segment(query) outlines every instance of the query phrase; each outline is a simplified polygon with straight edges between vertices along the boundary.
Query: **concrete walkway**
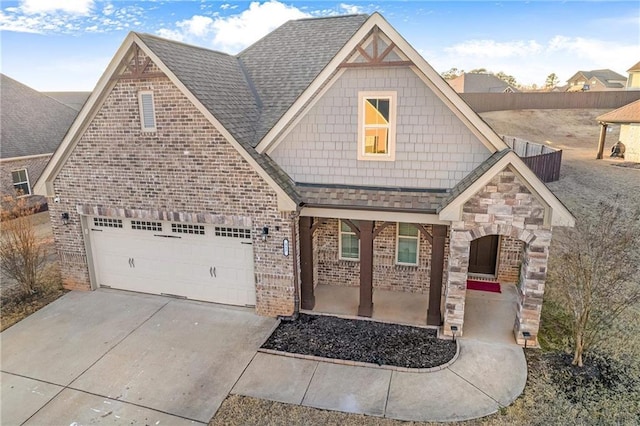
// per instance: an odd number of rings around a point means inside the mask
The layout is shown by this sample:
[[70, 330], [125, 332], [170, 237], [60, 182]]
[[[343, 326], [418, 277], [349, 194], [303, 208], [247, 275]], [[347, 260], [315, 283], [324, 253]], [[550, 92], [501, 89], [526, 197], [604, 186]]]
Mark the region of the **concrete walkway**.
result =
[[401, 372], [375, 368], [351, 366], [263, 353], [257, 353], [231, 392], [242, 395], [317, 408], [385, 417], [409, 421], [436, 421], [440, 422], [468, 420], [489, 415], [510, 404], [520, 395], [525, 385], [527, 373], [523, 351], [518, 345], [496, 344], [463, 338], [458, 359], [447, 368], [439, 371], [423, 373]]
[[335, 364], [256, 352], [276, 323], [274, 319], [259, 317], [251, 310], [119, 291], [100, 290], [92, 292], [71, 292], [7, 330], [1, 334], [1, 373], [0, 425], [82, 424], [207, 424], [230, 392], [238, 394], [319, 408], [407, 420], [449, 421], [470, 419], [488, 415], [509, 404], [522, 392], [526, 378], [526, 365], [522, 349], [515, 345], [489, 343], [470, 339], [462, 340], [459, 358], [446, 369], [428, 373], [411, 373]]

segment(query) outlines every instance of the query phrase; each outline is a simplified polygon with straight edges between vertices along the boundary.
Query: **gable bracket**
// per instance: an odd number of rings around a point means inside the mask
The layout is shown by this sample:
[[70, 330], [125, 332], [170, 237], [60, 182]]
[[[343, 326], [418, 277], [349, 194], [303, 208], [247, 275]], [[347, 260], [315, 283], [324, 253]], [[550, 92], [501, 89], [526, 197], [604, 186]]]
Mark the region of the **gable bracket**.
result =
[[131, 60], [127, 60], [126, 56], [121, 60], [121, 65], [125, 67], [126, 71], [111, 78], [111, 80], [132, 79], [137, 79], [159, 77], [164, 77], [165, 74], [158, 72], [145, 72], [151, 62], [151, 58], [149, 56], [141, 63], [140, 47], [134, 43], [134, 49], [133, 64], [131, 64]]
[[412, 61], [384, 61], [385, 58], [397, 47], [395, 43], [391, 42], [382, 53], [379, 53], [379, 42], [380, 38], [379, 31], [379, 27], [375, 26], [372, 31], [372, 43], [373, 55], [369, 55], [361, 46], [357, 46], [356, 50], [365, 58], [366, 62], [342, 62], [338, 67], [345, 68], [372, 67], [372, 66], [379, 67], [387, 67], [410, 66], [414, 65]]

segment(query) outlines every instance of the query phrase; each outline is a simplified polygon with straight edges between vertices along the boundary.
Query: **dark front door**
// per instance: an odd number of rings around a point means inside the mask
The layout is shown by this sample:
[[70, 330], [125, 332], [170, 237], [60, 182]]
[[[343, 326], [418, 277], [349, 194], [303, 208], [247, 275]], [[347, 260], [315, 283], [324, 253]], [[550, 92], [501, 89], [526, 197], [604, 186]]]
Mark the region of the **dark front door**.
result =
[[484, 274], [494, 275], [496, 271], [496, 265], [498, 249], [499, 235], [489, 235], [472, 241], [470, 246], [469, 273]]

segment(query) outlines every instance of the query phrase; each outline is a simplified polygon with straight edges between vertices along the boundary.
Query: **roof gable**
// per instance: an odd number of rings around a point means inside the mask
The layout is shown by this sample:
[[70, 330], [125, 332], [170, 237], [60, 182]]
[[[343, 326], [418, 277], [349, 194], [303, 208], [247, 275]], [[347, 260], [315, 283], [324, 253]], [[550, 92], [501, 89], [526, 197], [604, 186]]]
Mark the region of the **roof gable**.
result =
[[1, 159], [54, 153], [77, 114], [77, 111], [3, 74], [0, 74], [0, 108], [2, 112], [0, 122], [0, 138], [2, 142]]
[[532, 194], [546, 207], [544, 220], [546, 225], [553, 226], [575, 226], [575, 218], [556, 196], [535, 175], [517, 155], [513, 150], [508, 149], [501, 152], [496, 152], [453, 189], [450, 196], [442, 205], [438, 212], [440, 220], [461, 221], [464, 204], [499, 173], [508, 168], [519, 176]]
[[[378, 31], [394, 46], [393, 51], [403, 62], [407, 61], [411, 63], [411, 67], [423, 81], [462, 121], [487, 148], [491, 153], [508, 147], [502, 140], [462, 99], [453, 89], [391, 25], [379, 13], [374, 13], [365, 22], [281, 118], [269, 131], [256, 147], [259, 153], [269, 152], [281, 141], [288, 131], [297, 120], [313, 106], [314, 101], [322, 91], [327, 90], [339, 75], [341, 66], [348, 65], [349, 59], [353, 62], [353, 56], [358, 49], [367, 50], [372, 32]], [[374, 67], [382, 64], [373, 64]]]

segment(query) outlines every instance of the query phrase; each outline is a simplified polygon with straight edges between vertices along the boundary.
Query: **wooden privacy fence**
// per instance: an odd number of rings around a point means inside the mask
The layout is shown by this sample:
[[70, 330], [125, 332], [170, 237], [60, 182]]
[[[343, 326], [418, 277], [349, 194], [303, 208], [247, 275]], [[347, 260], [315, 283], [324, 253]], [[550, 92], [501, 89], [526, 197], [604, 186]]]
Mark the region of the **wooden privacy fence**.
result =
[[544, 182], [552, 182], [558, 180], [560, 176], [560, 172], [562, 157], [562, 150], [557, 150], [548, 146], [536, 143], [519, 138], [507, 136], [503, 136], [504, 142], [513, 149], [516, 153], [531, 170]]

